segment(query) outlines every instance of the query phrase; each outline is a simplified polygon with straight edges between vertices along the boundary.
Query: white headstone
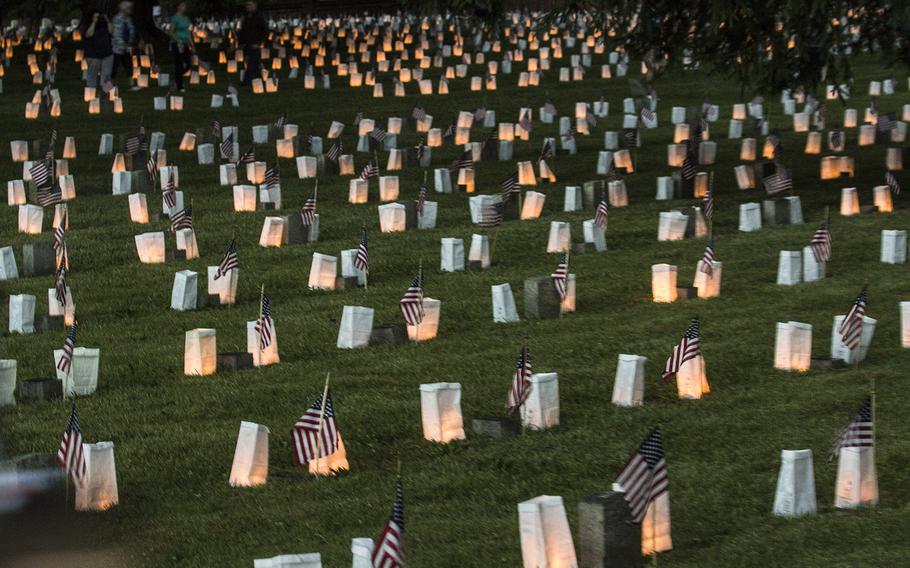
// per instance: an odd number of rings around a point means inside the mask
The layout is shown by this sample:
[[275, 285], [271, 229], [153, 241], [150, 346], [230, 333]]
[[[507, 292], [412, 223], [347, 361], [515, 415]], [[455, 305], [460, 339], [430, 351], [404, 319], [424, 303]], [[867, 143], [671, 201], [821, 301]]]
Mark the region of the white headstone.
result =
[[519, 318], [513, 294], [509, 283], [494, 285], [491, 287], [493, 308], [493, 320], [497, 323], [509, 323], [519, 321]]

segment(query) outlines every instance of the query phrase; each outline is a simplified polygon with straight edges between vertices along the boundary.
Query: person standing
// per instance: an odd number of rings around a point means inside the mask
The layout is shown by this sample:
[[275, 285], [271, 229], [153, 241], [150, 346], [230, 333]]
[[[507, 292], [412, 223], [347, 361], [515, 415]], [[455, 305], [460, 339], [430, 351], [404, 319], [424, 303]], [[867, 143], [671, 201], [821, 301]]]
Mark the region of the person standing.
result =
[[245, 72], [241, 85], [247, 86], [252, 84], [252, 80], [261, 76], [261, 48], [268, 35], [268, 25], [265, 19], [259, 11], [256, 1], [248, 0], [245, 5], [246, 12], [239, 25], [238, 40], [243, 49], [245, 66]]
[[185, 92], [184, 83], [184, 74], [189, 67], [193, 50], [193, 46], [190, 31], [190, 21], [186, 14], [187, 3], [182, 1], [177, 4], [176, 12], [171, 19], [170, 34], [171, 40], [170, 47], [175, 63], [175, 80], [176, 88], [181, 92]]
[[112, 33], [112, 26], [106, 15], [95, 9], [91, 14], [88, 25], [83, 24], [83, 47], [88, 66], [86, 81], [87, 87], [95, 88], [98, 84], [99, 76], [102, 88], [107, 92], [111, 87], [111, 76], [113, 64]]
[[135, 40], [135, 28], [131, 18], [133, 3], [127, 0], [119, 3], [118, 12], [115, 16], [112, 23], [113, 29], [113, 47], [114, 61], [111, 75], [112, 79], [116, 78], [118, 68], [122, 67], [126, 73], [131, 86], [131, 90], [137, 90], [132, 72], [132, 47]]

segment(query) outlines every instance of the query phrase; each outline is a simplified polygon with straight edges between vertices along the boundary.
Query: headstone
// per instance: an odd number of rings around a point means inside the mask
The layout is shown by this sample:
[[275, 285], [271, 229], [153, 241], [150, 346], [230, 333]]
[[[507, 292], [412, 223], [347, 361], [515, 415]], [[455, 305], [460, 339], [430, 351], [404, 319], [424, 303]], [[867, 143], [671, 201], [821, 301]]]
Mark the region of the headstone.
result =
[[24, 244], [22, 249], [23, 259], [23, 276], [28, 277], [53, 275], [56, 270], [56, 254], [52, 243], [48, 242], [37, 242]]
[[634, 568], [642, 565], [641, 545], [642, 541], [641, 525], [633, 522], [630, 509], [624, 493], [615, 491], [599, 493], [586, 497], [579, 502], [578, 529], [579, 552], [578, 557], [580, 568]]
[[525, 280], [524, 285], [524, 298], [525, 318], [530, 319], [549, 319], [558, 318], [560, 314], [560, 298], [550, 276], [532, 277]]
[[380, 345], [384, 344], [393, 345], [403, 345], [408, 343], [407, 325], [403, 324], [386, 324], [373, 328], [369, 340], [369, 344], [374, 345]]
[[27, 379], [21, 382], [20, 387], [20, 399], [30, 401], [43, 401], [55, 399], [62, 397], [62, 382], [55, 378], [39, 378], [37, 379]]
[[517, 435], [519, 431], [519, 425], [517, 421], [511, 418], [497, 417], [480, 417], [472, 420], [472, 429], [475, 434], [487, 436], [495, 438], [503, 438]]
[[17, 361], [10, 359], [0, 359], [0, 406], [15, 405], [15, 391], [17, 384]]
[[247, 352], [223, 352], [216, 355], [216, 368], [225, 371], [237, 371], [245, 369], [250, 369], [254, 368], [253, 354]]

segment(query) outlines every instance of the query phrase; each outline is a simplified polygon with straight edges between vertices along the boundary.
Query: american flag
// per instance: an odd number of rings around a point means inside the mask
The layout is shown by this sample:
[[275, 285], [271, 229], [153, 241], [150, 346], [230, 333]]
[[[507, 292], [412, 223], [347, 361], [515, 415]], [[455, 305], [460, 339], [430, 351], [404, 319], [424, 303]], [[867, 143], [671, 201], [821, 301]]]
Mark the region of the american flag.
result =
[[332, 161], [337, 163], [339, 159], [343, 152], [343, 146], [341, 138], [336, 138], [333, 143], [325, 154], [326, 158]]
[[896, 126], [897, 122], [895, 113], [889, 112], [890, 113], [881, 114], [877, 116], [877, 130], [880, 132], [887, 132], [894, 129]]
[[594, 220], [594, 224], [603, 230], [606, 231], [608, 224], [608, 204], [606, 198], [602, 197], [596, 209]]
[[50, 137], [48, 149], [45, 156], [46, 159], [53, 159], [54, 155], [54, 151], [57, 138], [57, 129], [53, 129]]
[[450, 137], [454, 135], [457, 129], [457, 126], [455, 122], [453, 122], [447, 127], [443, 133], [443, 137], [446, 138]]
[[361, 236], [360, 241], [354, 261], [354, 267], [366, 273], [369, 273], [369, 260], [367, 236], [365, 227], [361, 227]]
[[[293, 429], [293, 438], [297, 462], [301, 465], [306, 465], [311, 461], [330, 456], [339, 450], [339, 440], [337, 424], [335, 417], [331, 393], [329, 390], [325, 398], [325, 407], [323, 412], [323, 395], [319, 396], [311, 407], [295, 423]], [[321, 430], [321, 443], [320, 440], [320, 428]], [[322, 423], [319, 422], [322, 415]]]
[[872, 403], [871, 398], [866, 398], [860, 406], [850, 422], [846, 425], [834, 443], [829, 453], [829, 460], [833, 459], [838, 456], [841, 449], [848, 447], [874, 447], [874, 425], [872, 411]]
[[401, 568], [405, 567], [404, 552], [404, 540], [405, 532], [404, 517], [403, 484], [399, 478], [396, 487], [396, 496], [390, 517], [384, 529], [380, 535], [372, 555], [372, 563], [374, 568]]
[[215, 118], [212, 123], [212, 134], [214, 138], [222, 138], [222, 127], [220, 121]]
[[67, 303], [66, 287], [66, 280], [65, 275], [66, 269], [62, 266], [58, 267], [55, 279], [55, 296], [58, 303], [61, 307], [66, 307]]
[[655, 118], [653, 111], [647, 106], [643, 106], [641, 110], [640, 115], [641, 120], [644, 124], [648, 125], [652, 124]]
[[256, 161], [253, 147], [251, 147], [242, 155], [241, 155], [238, 161], [239, 164], [248, 164], [253, 163]]
[[480, 217], [478, 225], [482, 227], [495, 227], [500, 225], [503, 220], [503, 201], [495, 201], [484, 206], [480, 212]]
[[236, 241], [232, 239], [229, 244], [228, 248], [219, 264], [215, 274], [214, 279], [217, 280], [228, 273], [231, 270], [239, 268], [239, 258], [238, 258]]
[[568, 274], [569, 256], [567, 252], [563, 254], [563, 255], [555, 271], [550, 275], [557, 292], [561, 300], [565, 300], [568, 292]]
[[891, 192], [895, 195], [900, 194], [901, 188], [896, 176], [891, 170], [887, 170], [885, 174], [885, 181]]
[[170, 222], [171, 220], [171, 231], [176, 232], [182, 229], [193, 229], [193, 218], [192, 205], [191, 205], [171, 215]]
[[56, 263], [58, 268], [62, 267], [69, 268], [68, 257], [68, 253], [65, 238], [66, 231], [68, 223], [68, 211], [65, 211], [61, 220], [57, 227], [55, 229], [53, 235], [53, 247], [55, 251]]
[[864, 286], [854, 301], [850, 309], [844, 318], [838, 330], [841, 336], [842, 342], [851, 350], [860, 345], [862, 332], [864, 324], [864, 318], [867, 301], [867, 290]]
[[553, 157], [555, 154], [551, 139], [547, 138], [544, 142], [538, 160], [538, 162], [545, 160], [547, 158]]
[[369, 133], [369, 137], [379, 142], [383, 142], [387, 138], [388, 134], [386, 130], [380, 127], [376, 127]]
[[370, 159], [363, 169], [360, 175], [360, 179], [367, 180], [371, 177], [375, 177], [379, 175], [379, 168], [377, 163], [375, 159]]
[[499, 141], [498, 127], [493, 127], [490, 131], [483, 143], [484, 147], [488, 143], [494, 143]]
[[400, 310], [407, 324], [413, 326], [418, 326], [422, 322], [424, 315], [423, 300], [424, 294], [422, 268], [412, 281], [400, 301]]
[[703, 200], [703, 212], [704, 216], [708, 219], [712, 219], [715, 205], [714, 201], [713, 188], [711, 183], [709, 183], [706, 192], [706, 196]]
[[471, 150], [465, 150], [462, 154], [451, 163], [448, 168], [451, 173], [462, 169], [473, 169], [473, 154]]
[[775, 166], [775, 171], [767, 176], [763, 179], [764, 188], [768, 194], [777, 194], [792, 189], [792, 180], [786, 168], [778, 163]]
[[146, 130], [144, 126], [140, 126], [138, 131], [139, 143], [139, 151], [147, 151], [149, 147], [148, 140], [146, 133]]
[[76, 482], [80, 481], [86, 474], [87, 467], [83, 451], [83, 440], [75, 403], [74, 400], [71, 410], [70, 416], [56, 456], [57, 462], [64, 470], [65, 474], [69, 476]]
[[234, 162], [234, 135], [232, 130], [223, 140], [220, 146], [220, 151], [222, 158], [230, 162]]
[[765, 141], [772, 146], [772, 158], [777, 161], [780, 158], [780, 154], [782, 150], [780, 136], [775, 132], [768, 135]]
[[638, 136], [638, 132], [637, 128], [627, 128], [623, 130], [623, 136], [625, 140], [627, 148], [631, 148], [637, 146]]
[[154, 153], [150, 153], [148, 160], [146, 164], [146, 169], [153, 186], [157, 181], [158, 168], [157, 161], [157, 157]]
[[519, 121], [519, 126], [525, 131], [529, 133], [533, 130], [533, 126], [531, 113], [529, 108], [522, 115]]
[[518, 174], [519, 173], [515, 172], [503, 181], [501, 185], [502, 193], [504, 199], [510, 198], [513, 193], [518, 193], [522, 190], [518, 182]]
[[141, 142], [140, 137], [137, 133], [137, 135], [129, 136], [125, 141], [124, 145], [125, 153], [131, 156], [136, 154], [140, 150]]
[[169, 209], [176, 207], [177, 201], [174, 173], [171, 171], [164, 191], [163, 192], [163, 197], [166, 204]]
[[63, 352], [60, 360], [57, 365], [57, 369], [66, 373], [68, 373], [71, 367], [74, 354], [75, 343], [77, 331], [77, 322], [74, 320], [63, 346]]
[[477, 121], [482, 121], [485, 117], [487, 113], [486, 107], [482, 105], [474, 111], [474, 119], [477, 123]]
[[634, 523], [641, 523], [645, 516], [648, 507], [653, 500], [668, 491], [668, 482], [667, 471], [661, 433], [659, 428], [655, 428], [648, 436], [619, 473], [616, 481], [624, 490], [624, 496], [630, 507]]
[[280, 175], [277, 162], [275, 165], [269, 166], [266, 170], [264, 178], [264, 182], [267, 189], [272, 189], [280, 185]]
[[715, 261], [714, 250], [714, 244], [713, 237], [709, 239], [702, 257], [702, 262], [699, 266], [699, 270], [710, 277], [713, 273], [713, 262]]
[[424, 180], [419, 187], [418, 197], [415, 208], [418, 215], [422, 215], [424, 211], [424, 208], [428, 191], [426, 182]]
[[835, 129], [830, 132], [829, 137], [829, 144], [830, 148], [835, 150], [840, 149], [843, 141], [843, 133], [839, 130]]
[[514, 415], [518, 412], [521, 406], [527, 399], [531, 390], [531, 383], [532, 369], [530, 353], [526, 344], [521, 349], [517, 359], [514, 375], [508, 395], [506, 406], [510, 413]]
[[37, 161], [28, 169], [36, 188], [46, 188], [52, 186], [53, 168], [53, 160], [45, 158], [46, 159]]
[[276, 120], [274, 124], [276, 129], [283, 129], [287, 121], [287, 114], [286, 112], [279, 116]]
[[666, 362], [662, 377], [665, 381], [673, 378], [684, 363], [700, 355], [700, 340], [699, 336], [700, 330], [700, 324], [698, 316], [695, 316], [680, 342], [674, 346], [673, 350]]
[[316, 218], [317, 197], [315, 191], [311, 195], [305, 202], [300, 213], [302, 222], [304, 225], [311, 226], [315, 224]]
[[426, 148], [425, 142], [423, 138], [419, 138], [416, 147], [416, 151], [415, 151], [418, 162], [422, 161], [424, 157]]
[[706, 117], [710, 113], [712, 105], [709, 98], [705, 97], [702, 104], [701, 109], [701, 116]]
[[690, 180], [695, 178], [697, 174], [697, 166], [698, 164], [693, 144], [689, 144], [687, 148], [686, 154], [682, 164], [682, 177], [687, 180]]
[[422, 106], [418, 101], [412, 111], [412, 117], [417, 121], [421, 121], [425, 119], [427, 115], [426, 111], [425, 111]]
[[364, 117], [364, 113], [362, 111], [358, 111], [355, 116], [353, 122], [355, 126], [359, 125], [359, 124]]
[[810, 243], [810, 247], [817, 262], [826, 262], [830, 260], [832, 256], [832, 239], [827, 219], [819, 227], [814, 233]]
[[36, 196], [38, 204], [42, 207], [50, 207], [58, 204], [63, 203], [62, 192], [61, 188], [56, 183], [53, 186], [37, 189]]
[[592, 127], [596, 126], [597, 122], [596, 116], [592, 112], [589, 104], [586, 109], [586, 114], [585, 119], [589, 126]]
[[261, 305], [261, 313], [254, 326], [254, 328], [259, 338], [259, 346], [260, 350], [266, 349], [272, 342], [273, 321], [271, 315], [271, 304], [268, 295], [263, 294]]
[[557, 110], [555, 106], [549, 97], [546, 97], [544, 104], [544, 112], [550, 115], [556, 116]]

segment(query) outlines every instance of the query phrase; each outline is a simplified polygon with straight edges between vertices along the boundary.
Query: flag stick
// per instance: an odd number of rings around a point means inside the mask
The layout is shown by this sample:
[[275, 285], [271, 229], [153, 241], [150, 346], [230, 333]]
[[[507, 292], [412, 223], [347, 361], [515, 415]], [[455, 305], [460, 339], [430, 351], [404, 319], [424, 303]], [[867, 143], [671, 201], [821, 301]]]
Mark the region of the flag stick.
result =
[[316, 469], [315, 475], [317, 480], [319, 479], [320, 473], [320, 461], [322, 458], [323, 446], [322, 433], [324, 422], [326, 399], [329, 387], [330, 373], [327, 373], [321, 404], [319, 426], [317, 436], [317, 446]]
[[563, 315], [563, 305], [565, 300], [568, 295], [569, 279], [569, 250], [567, 250], [565, 254], [566, 256], [566, 263], [565, 286], [565, 296], [560, 296], [559, 313], [559, 319], [562, 319]]
[[419, 309], [421, 313], [421, 316], [416, 326], [415, 343], [420, 342], [420, 326], [422, 322], [424, 316], [423, 309], [423, 289], [422, 266], [422, 258], [419, 262], [418, 277], [418, 284], [420, 288], [421, 292], [420, 296], [421, 302]]
[[[367, 270], [363, 271], [364, 275], [364, 290], [368, 292], [368, 281], [369, 271], [368, 273], [369, 266], [367, 266]], [[362, 223], [361, 230], [362, 232], [362, 236], [365, 232], [365, 225], [366, 224]], [[359, 251], [359, 246], [361, 245], [358, 245], [358, 253]]]
[[260, 368], [262, 365], [262, 330], [263, 324], [262, 320], [263, 312], [264, 288], [264, 282], [261, 286], [261, 290], [259, 306], [260, 306], [259, 314], [256, 327], [257, 329], [258, 353], [258, 361]]

